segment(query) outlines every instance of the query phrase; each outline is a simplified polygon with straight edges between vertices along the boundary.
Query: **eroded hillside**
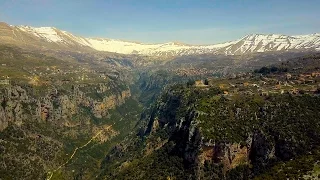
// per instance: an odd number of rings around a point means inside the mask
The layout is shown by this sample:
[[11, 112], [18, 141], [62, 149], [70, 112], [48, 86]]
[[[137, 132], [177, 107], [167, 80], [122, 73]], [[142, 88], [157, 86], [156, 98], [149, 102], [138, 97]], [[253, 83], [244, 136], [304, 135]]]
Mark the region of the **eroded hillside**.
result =
[[[103, 165], [104, 170], [100, 176], [107, 179], [245, 179], [278, 179], [318, 178], [320, 118], [319, 110], [320, 104], [319, 94], [320, 90], [319, 83], [319, 55], [298, 59], [276, 66], [262, 68], [255, 74], [240, 75], [236, 77], [219, 79], [215, 78], [174, 86], [165, 90], [157, 101], [140, 122], [141, 128], [136, 137], [126, 141], [114, 147], [107, 157]], [[269, 69], [268, 73], [261, 72], [261, 69]]]

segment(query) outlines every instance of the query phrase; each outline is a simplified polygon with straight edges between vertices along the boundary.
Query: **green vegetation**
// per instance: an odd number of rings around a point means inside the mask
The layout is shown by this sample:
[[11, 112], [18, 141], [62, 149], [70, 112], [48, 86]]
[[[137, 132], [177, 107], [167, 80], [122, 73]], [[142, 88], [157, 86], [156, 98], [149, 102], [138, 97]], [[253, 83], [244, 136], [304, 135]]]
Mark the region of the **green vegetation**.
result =
[[300, 155], [296, 158], [286, 162], [280, 162], [275, 165], [269, 170], [263, 174], [255, 178], [255, 179], [260, 180], [285, 179], [303, 179], [301, 178], [310, 179], [316, 179], [320, 178], [319, 173], [320, 175], [319, 167], [318, 163], [320, 159], [320, 151], [319, 147], [316, 147], [307, 154], [305, 155]]
[[[1, 128], [0, 135], [0, 179], [44, 179], [52, 175], [52, 179], [206, 179], [291, 179], [319, 177], [320, 116], [319, 77], [317, 73], [319, 69], [319, 55], [302, 58], [276, 65], [263, 64], [263, 68], [256, 70], [254, 74], [248, 73], [233, 74], [229, 77], [224, 77], [228, 72], [247, 71], [260, 66], [261, 62], [254, 61], [254, 56], [246, 62], [250, 67], [242, 66], [241, 57], [215, 59], [208, 55], [196, 62], [191, 56], [169, 62], [158, 63], [159, 67], [149, 67], [132, 70], [134, 63], [139, 57], [117, 59], [97, 54], [99, 62], [92, 62], [94, 55], [85, 55], [80, 53], [47, 51], [42, 53], [6, 46], [0, 46], [0, 78], [10, 80], [10, 85], [0, 85], [0, 124]], [[236, 70], [225, 68], [237, 64]]]
[[164, 149], [165, 150], [158, 151], [154, 153], [150, 156], [145, 157], [142, 161], [135, 160], [135, 161], [129, 163], [129, 165], [122, 170], [121, 173], [116, 175], [113, 179], [169, 179], [167, 178], [174, 179], [187, 179], [192, 175], [185, 173], [183, 163], [183, 159], [178, 156], [170, 155], [168, 150]]
[[272, 73], [277, 73], [286, 72], [289, 70], [286, 68], [279, 68], [275, 66], [270, 66], [272, 67], [263, 67], [257, 70], [254, 70], [255, 73], [267, 74]]
[[[138, 133], [141, 139], [137, 139], [128, 147], [128, 140], [122, 143], [126, 144], [108, 154], [108, 162], [105, 162], [103, 177], [110, 179], [196, 179], [200, 177], [204, 179], [250, 179], [254, 178], [269, 179], [297, 179], [303, 177], [318, 177], [318, 151], [320, 136], [320, 98], [313, 91], [305, 90], [304, 94], [289, 93], [292, 88], [309, 88], [305, 85], [294, 85], [284, 88], [288, 92], [284, 93], [276, 90], [277, 82], [283, 80], [284, 71], [277, 70], [271, 79], [261, 76], [247, 76], [231, 79], [208, 79], [205, 86], [196, 87], [192, 80], [184, 85], [179, 84], [166, 88], [148, 113], [144, 115], [140, 124], [146, 128]], [[239, 150], [235, 150], [235, 155], [230, 155], [229, 145], [239, 145], [239, 148], [248, 147], [249, 151], [243, 155], [243, 160], [233, 161]], [[211, 148], [218, 152], [202, 164], [199, 159], [204, 147]], [[225, 157], [235, 165], [232, 169], [223, 159]], [[219, 148], [228, 150], [219, 152]]]

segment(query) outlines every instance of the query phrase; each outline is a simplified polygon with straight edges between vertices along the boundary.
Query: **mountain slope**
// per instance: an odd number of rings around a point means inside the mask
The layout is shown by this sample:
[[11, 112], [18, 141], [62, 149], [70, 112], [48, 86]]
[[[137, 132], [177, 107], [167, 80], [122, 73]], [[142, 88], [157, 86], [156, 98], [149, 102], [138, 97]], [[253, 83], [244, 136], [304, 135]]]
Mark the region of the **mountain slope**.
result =
[[212, 45], [190, 45], [172, 42], [160, 44], [147, 44], [110, 39], [102, 38], [86, 38], [74, 35], [68, 32], [52, 27], [42, 27], [38, 28], [27, 26], [12, 26], [4, 23], [0, 23], [0, 38], [1, 42], [21, 45], [26, 44], [38, 47], [45, 47], [78, 50], [92, 50], [112, 52], [123, 54], [137, 54], [151, 56], [177, 56], [197, 54], [214, 54], [237, 55], [260, 52], [283, 51], [287, 51], [296, 50], [300, 51], [311, 50], [320, 50], [320, 34], [318, 33], [307, 35], [292, 36], [271, 34], [270, 35], [256, 34], [248, 35], [238, 40]]
[[47, 27], [35, 28], [27, 26], [15, 26], [9, 25], [5, 23], [0, 23], [0, 40], [1, 44], [10, 44], [19, 46], [23, 47], [41, 49], [52, 49], [75, 50], [93, 50], [89, 46], [88, 47], [89, 43], [86, 44], [86, 39], [76, 36], [64, 31], [51, 27]]
[[[141, 127], [138, 134], [140, 139], [127, 140], [114, 147], [112, 151], [105, 158], [100, 179], [253, 179], [318, 179], [320, 150], [319, 146], [320, 118], [319, 120], [320, 90], [316, 83], [320, 77], [315, 75], [319, 68], [319, 56], [311, 56], [285, 63], [280, 63], [278, 67], [272, 66], [277, 70], [269, 74], [252, 74], [240, 77], [221, 79], [209, 78], [205, 81], [196, 81], [194, 85], [190, 82], [184, 85], [180, 84], [165, 88], [159, 98], [141, 120]], [[304, 74], [313, 74], [309, 80], [310, 84], [299, 84], [295, 82]], [[304, 66], [306, 61], [308, 62], [308, 66]], [[287, 74], [290, 73], [289, 82]]]
[[259, 52], [279, 51], [296, 50], [320, 50], [320, 34], [303, 35], [297, 36], [275, 35], [266, 35], [252, 34], [254, 35], [249, 35], [239, 40], [234, 41], [220, 44], [210, 45], [203, 45], [199, 46], [193, 45], [183, 45], [174, 43], [154, 44], [145, 44], [126, 42], [117, 40], [99, 39], [87, 39], [92, 45], [91, 47], [97, 50], [102, 51], [108, 51], [126, 54], [134, 53], [146, 55], [183, 55], [200, 54], [211, 53], [215, 54], [236, 55]]
[[305, 35], [296, 36], [276, 35], [275, 34], [269, 35], [255, 34], [246, 36], [239, 41], [226, 48], [225, 51], [226, 54], [241, 54], [253, 52], [263, 52], [272, 51], [295, 50], [300, 50], [311, 49], [320, 50], [320, 34], [315, 33], [317, 34]]

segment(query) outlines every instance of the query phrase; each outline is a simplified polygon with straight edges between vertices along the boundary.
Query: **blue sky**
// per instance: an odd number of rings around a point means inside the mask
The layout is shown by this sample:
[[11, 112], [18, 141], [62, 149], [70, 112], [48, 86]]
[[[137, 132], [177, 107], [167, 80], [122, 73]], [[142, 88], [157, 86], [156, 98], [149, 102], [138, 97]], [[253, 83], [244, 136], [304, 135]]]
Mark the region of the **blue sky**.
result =
[[149, 43], [158, 43], [162, 42], [175, 41], [193, 44], [210, 44], [234, 40], [251, 33], [272, 33], [292, 35], [301, 34], [320, 33], [320, 0], [0, 0], [0, 20], [14, 25], [47, 26], [52, 26], [86, 37], [99, 37], [119, 39]]

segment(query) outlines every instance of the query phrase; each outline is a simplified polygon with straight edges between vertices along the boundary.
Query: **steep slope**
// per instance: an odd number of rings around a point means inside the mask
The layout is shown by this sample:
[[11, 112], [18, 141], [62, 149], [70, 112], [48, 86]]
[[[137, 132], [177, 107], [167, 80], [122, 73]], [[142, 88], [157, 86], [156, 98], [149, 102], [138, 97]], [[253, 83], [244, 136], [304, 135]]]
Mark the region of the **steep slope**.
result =
[[78, 50], [91, 50], [104, 51], [125, 54], [137, 54], [151, 56], [179, 56], [197, 54], [214, 54], [237, 55], [260, 52], [285, 51], [295, 51], [320, 50], [320, 34], [316, 33], [314, 34], [293, 36], [270, 34], [271, 35], [256, 34], [248, 35], [241, 39], [229, 42], [212, 45], [190, 45], [172, 42], [159, 44], [147, 44], [110, 39], [102, 38], [86, 38], [74, 35], [68, 32], [52, 27], [42, 27], [38, 28], [27, 26], [12, 26], [5, 23], [0, 23], [0, 39], [2, 43], [8, 43], [22, 45], [32, 45], [36, 47], [47, 48], [54, 48]]
[[[319, 67], [319, 57], [311, 57], [310, 62], [314, 62], [313, 74], [309, 70], [304, 72], [287, 69], [286, 73], [278, 72], [267, 75], [246, 76], [230, 79], [210, 79], [204, 84], [197, 82], [195, 86], [187, 85], [176, 85], [165, 90], [152, 109], [144, 117], [138, 139], [128, 140], [121, 144], [117, 145], [107, 157], [103, 166], [104, 172], [99, 176], [106, 179], [253, 179], [303, 179], [318, 179], [318, 169], [320, 150], [320, 121], [319, 116], [320, 100], [319, 96], [320, 90], [316, 83], [320, 78], [317, 74]], [[310, 77], [305, 79], [306, 84], [298, 83], [301, 76], [311, 73]]]
[[22, 31], [26, 32], [44, 40], [48, 42], [57, 43], [62, 43], [71, 45], [86, 46], [90, 46], [90, 43], [84, 38], [77, 36], [75, 36], [68, 32], [59, 30], [53, 27], [45, 27], [35, 28], [28, 26], [17, 26], [18, 29]]
[[102, 64], [101, 70], [83, 63], [74, 62], [16, 48], [0, 45], [0, 168], [0, 179], [47, 179], [71, 179], [75, 177], [86, 179], [92, 179], [99, 170], [98, 162], [102, 160], [110, 147], [129, 133], [138, 120], [141, 109], [126, 81], [122, 77], [126, 72], [118, 72], [115, 68], [111, 70]]
[[5, 23], [0, 23], [0, 40], [1, 44], [8, 44], [15, 45], [21, 47], [25, 47], [29, 48], [45, 50], [52, 49], [64, 50], [83, 51], [93, 51], [93, 49], [89, 47], [85, 39], [57, 29], [52, 27], [45, 27], [35, 28], [27, 26], [15, 26], [9, 25]]
[[296, 36], [276, 35], [274, 34], [270, 35], [255, 34], [246, 36], [239, 41], [226, 48], [225, 48], [224, 52], [231, 55], [236, 54], [242, 54], [256, 52], [281, 51], [290, 50], [305, 50], [309, 49], [320, 50], [320, 34], [316, 34]]

